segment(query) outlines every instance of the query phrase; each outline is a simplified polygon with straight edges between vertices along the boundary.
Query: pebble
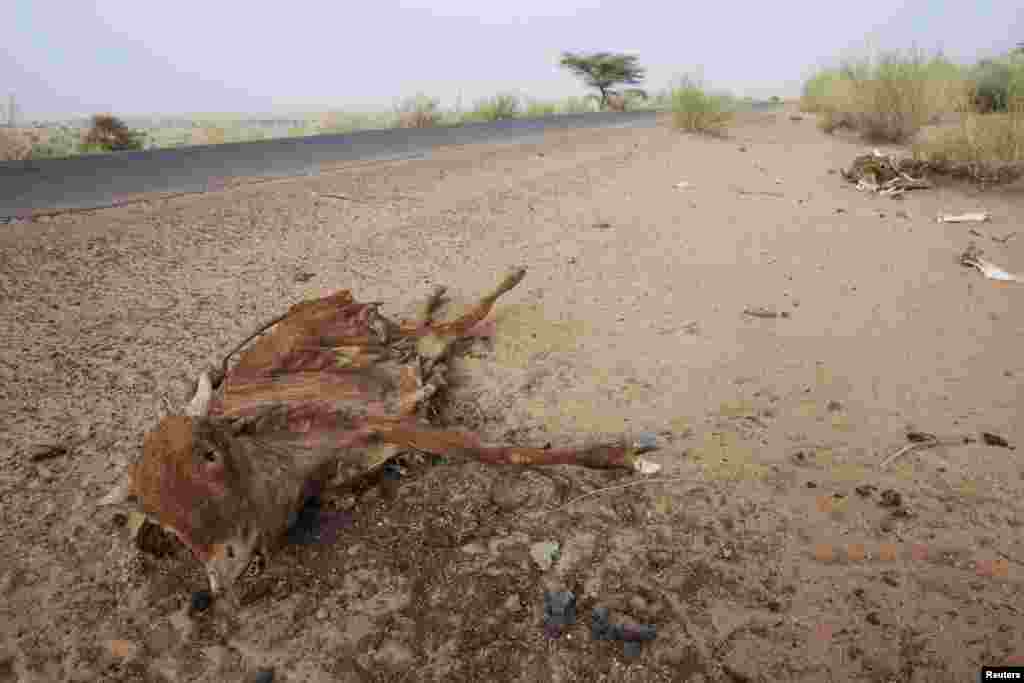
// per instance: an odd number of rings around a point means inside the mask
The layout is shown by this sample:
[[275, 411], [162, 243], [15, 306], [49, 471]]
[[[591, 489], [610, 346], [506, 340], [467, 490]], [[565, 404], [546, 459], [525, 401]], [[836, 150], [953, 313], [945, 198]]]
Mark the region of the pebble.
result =
[[328, 616], [328, 613], [326, 609], [321, 607], [317, 610], [315, 615], [318, 621], [322, 621], [326, 620]]
[[545, 610], [545, 622], [562, 628], [572, 625], [576, 619], [576, 596], [570, 591], [546, 591], [544, 596]]
[[511, 612], [518, 612], [522, 608], [522, 604], [520, 599], [517, 594], [513, 594], [508, 597], [504, 603], [504, 608]]
[[254, 675], [252, 679], [253, 683], [273, 683], [275, 674], [273, 669], [259, 669]]
[[200, 590], [193, 593], [191, 599], [191, 609], [196, 612], [202, 612], [209, 608], [212, 603], [213, 597], [209, 590]]
[[638, 454], [653, 450], [657, 448], [657, 435], [652, 432], [641, 432], [637, 437], [634, 443], [634, 448]]
[[541, 570], [546, 571], [550, 569], [559, 553], [559, 543], [551, 541], [546, 541], [532, 544], [529, 551], [531, 556]]
[[880, 505], [884, 507], [898, 507], [902, 506], [902, 498], [900, 493], [892, 489], [887, 489], [882, 492], [880, 498]]
[[67, 447], [61, 444], [53, 443], [48, 444], [41, 444], [31, 447], [28, 452], [29, 458], [32, 462], [38, 462], [58, 457], [67, 453]]
[[626, 658], [635, 658], [639, 657], [642, 651], [642, 646], [640, 642], [636, 641], [628, 641], [624, 643], [623, 649], [623, 653]]

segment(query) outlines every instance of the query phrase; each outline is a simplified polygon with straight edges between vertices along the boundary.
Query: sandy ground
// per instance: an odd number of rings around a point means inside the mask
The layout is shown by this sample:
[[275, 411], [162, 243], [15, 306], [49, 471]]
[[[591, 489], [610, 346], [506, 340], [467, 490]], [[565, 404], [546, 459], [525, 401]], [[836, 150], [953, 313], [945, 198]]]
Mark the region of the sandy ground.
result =
[[[865, 147], [819, 133], [811, 119], [792, 121], [787, 113], [750, 116], [724, 140], [684, 136], [667, 128], [560, 132], [542, 144], [447, 149], [428, 160], [384, 163], [196, 196], [9, 225], [0, 231], [0, 529], [0, 681], [246, 681], [263, 666], [281, 681], [974, 681], [981, 665], [1024, 661], [1022, 514], [1024, 421], [1024, 285], [1000, 285], [955, 262], [971, 239], [1002, 267], [1024, 272], [1024, 193], [1013, 188], [981, 193], [959, 185], [910, 193], [903, 202], [860, 195], [834, 174]], [[156, 419], [161, 391], [178, 401], [188, 376], [289, 304], [344, 288], [398, 316], [438, 281], [469, 297], [494, 285], [508, 266], [528, 266], [525, 282], [498, 303], [495, 337], [458, 362], [449, 418], [505, 441], [544, 444], [650, 431], [660, 434], [658, 482], [615, 488], [569, 503], [584, 493], [640, 480], [635, 475], [562, 468], [523, 470], [451, 462], [410, 469], [396, 484], [367, 486], [328, 501], [352, 520], [333, 545], [292, 546], [247, 580], [245, 608], [233, 620], [188, 610], [190, 594], [206, 585], [198, 564], [179, 548], [158, 557], [135, 551], [113, 513], [96, 505]], [[589, 620], [594, 606], [611, 607], [613, 621], [654, 624], [658, 637], [628, 657], [622, 643], [592, 639]], [[881, 461], [907, 442], [907, 429], [955, 437], [997, 433], [1017, 449], [967, 442], [911, 452], [882, 468]], [[578, 622], [557, 640], [542, 629], [544, 590], [574, 590]], [[938, 211], [991, 210], [993, 222], [977, 226], [935, 223]], [[67, 453], [36, 462], [33, 447], [53, 441], [72, 445]], [[768, 307], [789, 316], [767, 319], [743, 315], [745, 307]], [[541, 543], [559, 544], [547, 569]], [[315, 197], [312, 191], [342, 193], [359, 201]]]

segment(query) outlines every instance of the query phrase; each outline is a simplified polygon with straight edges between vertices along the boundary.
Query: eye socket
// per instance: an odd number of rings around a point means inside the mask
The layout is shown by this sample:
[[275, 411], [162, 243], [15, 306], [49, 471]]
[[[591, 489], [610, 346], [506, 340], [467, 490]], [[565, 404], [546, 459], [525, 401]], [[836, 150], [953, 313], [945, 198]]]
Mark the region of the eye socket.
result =
[[226, 548], [226, 553], [228, 558], [230, 559], [234, 559], [235, 555], [234, 549], [231, 545], [227, 545]]
[[217, 461], [217, 452], [211, 449], [207, 449], [202, 452], [202, 456], [205, 461], [213, 463]]

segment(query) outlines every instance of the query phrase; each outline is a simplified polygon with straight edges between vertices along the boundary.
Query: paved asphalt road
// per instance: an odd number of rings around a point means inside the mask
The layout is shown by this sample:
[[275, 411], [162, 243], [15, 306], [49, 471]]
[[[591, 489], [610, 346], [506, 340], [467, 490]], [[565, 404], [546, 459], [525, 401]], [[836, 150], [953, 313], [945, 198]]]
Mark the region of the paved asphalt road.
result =
[[655, 125], [655, 112], [610, 113], [602, 112], [427, 129], [397, 129], [362, 131], [344, 135], [333, 135], [77, 157], [0, 163], [0, 221], [47, 210], [96, 208], [114, 204], [144, 193], [202, 192], [232, 177], [267, 177], [315, 174], [321, 165], [350, 161], [366, 161], [424, 157], [439, 146], [479, 143], [520, 143], [540, 140], [544, 131], [592, 127], [646, 127]]

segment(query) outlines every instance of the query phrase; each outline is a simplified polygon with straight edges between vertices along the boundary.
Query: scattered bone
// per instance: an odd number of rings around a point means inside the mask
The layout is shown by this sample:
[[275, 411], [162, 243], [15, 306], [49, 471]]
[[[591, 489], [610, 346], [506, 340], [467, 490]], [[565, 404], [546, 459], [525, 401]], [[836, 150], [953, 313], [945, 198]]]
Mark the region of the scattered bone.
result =
[[978, 270], [988, 279], [999, 281], [1024, 283], [1024, 276], [1008, 272], [983, 258], [982, 257], [983, 251], [972, 243], [960, 257], [960, 264], [968, 267], [972, 267]]
[[856, 157], [848, 170], [842, 168], [840, 171], [844, 179], [855, 184], [857, 191], [866, 191], [893, 198], [900, 198], [906, 191], [914, 189], [927, 189], [933, 186], [925, 177], [913, 177], [910, 173], [922, 174], [927, 168], [923, 163], [908, 159], [898, 159], [894, 156], [885, 155], [876, 149], [871, 153]]
[[937, 223], [965, 223], [974, 222], [978, 223], [991, 221], [991, 214], [986, 211], [979, 211], [960, 214], [940, 214], [937, 218]]

